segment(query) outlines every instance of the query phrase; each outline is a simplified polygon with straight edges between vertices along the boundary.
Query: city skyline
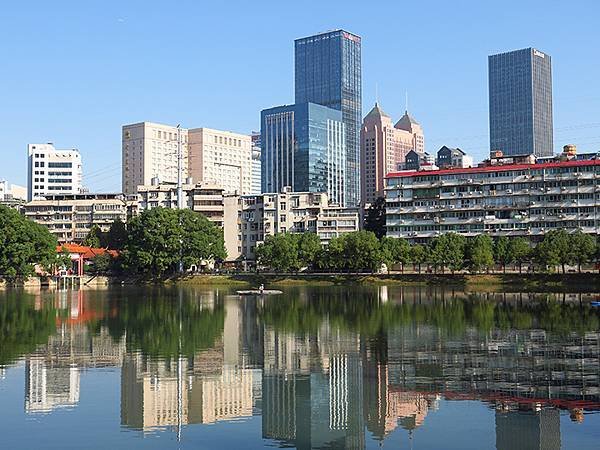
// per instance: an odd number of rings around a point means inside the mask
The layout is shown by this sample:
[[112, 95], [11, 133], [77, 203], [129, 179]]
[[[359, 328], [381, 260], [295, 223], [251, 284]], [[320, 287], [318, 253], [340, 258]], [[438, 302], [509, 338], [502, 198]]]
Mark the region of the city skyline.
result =
[[[199, 13], [189, 4], [181, 26], [168, 36], [146, 36], [162, 15], [115, 4], [46, 10], [44, 5], [31, 12], [9, 5], [7, 26], [1, 31], [8, 69], [0, 76], [0, 93], [5, 101], [0, 116], [8, 131], [3, 146], [4, 162], [0, 176], [16, 184], [25, 185], [26, 144], [33, 142], [54, 142], [58, 148], [79, 147], [86, 164], [83, 183], [94, 191], [119, 191], [120, 126], [143, 120], [232, 130], [245, 133], [258, 129], [260, 109], [282, 103], [293, 97], [293, 40], [331, 28], [345, 28], [363, 37], [363, 117], [378, 95], [389, 114], [397, 118], [404, 111], [407, 90], [410, 110], [428, 131], [427, 151], [432, 152], [444, 145], [461, 148], [479, 160], [486, 155], [489, 145], [487, 105], [487, 55], [530, 46], [542, 49], [553, 57], [555, 150], [572, 141], [583, 151], [595, 151], [600, 143], [595, 115], [600, 108], [600, 86], [593, 82], [598, 63], [587, 57], [594, 48], [592, 20], [599, 6], [592, 2], [581, 2], [579, 9], [556, 5], [551, 11], [540, 7], [541, 3], [522, 6], [522, 17], [509, 16], [510, 5], [486, 6], [473, 4], [468, 21], [446, 4], [433, 17], [416, 6], [402, 6], [416, 20], [406, 23], [402, 36], [390, 40], [394, 14], [368, 22], [371, 12], [340, 9], [338, 4], [321, 5], [319, 18], [307, 11], [278, 11], [296, 20], [273, 24], [271, 9], [249, 6], [233, 22], [237, 29], [217, 42], [209, 38], [225, 11], [214, 5], [203, 13], [212, 25], [201, 31], [189, 25]], [[185, 70], [177, 70], [177, 62], [161, 56], [170, 48], [205, 52], [214, 68], [202, 72], [195, 61], [184, 61]], [[14, 38], [26, 23], [36, 30], [47, 28], [48, 17], [54, 21], [52, 31], [41, 44], [36, 31], [16, 44]], [[388, 58], [389, 50], [407, 50], [401, 42], [415, 36], [409, 71], [403, 58]], [[443, 40], [429, 32], [449, 22], [454, 23], [452, 36]], [[265, 60], [255, 55], [266, 51], [276, 70], [262, 70]], [[576, 18], [578, 25], [567, 34], [555, 31]], [[508, 25], [524, 30], [517, 36], [505, 33]], [[545, 17], [538, 25], [526, 20], [526, 16]], [[227, 55], [235, 46], [240, 46], [234, 59]], [[259, 25], [265, 20], [273, 26], [263, 31]], [[152, 45], [142, 48], [138, 44], [149, 38]], [[494, 23], [484, 20], [494, 14]]]

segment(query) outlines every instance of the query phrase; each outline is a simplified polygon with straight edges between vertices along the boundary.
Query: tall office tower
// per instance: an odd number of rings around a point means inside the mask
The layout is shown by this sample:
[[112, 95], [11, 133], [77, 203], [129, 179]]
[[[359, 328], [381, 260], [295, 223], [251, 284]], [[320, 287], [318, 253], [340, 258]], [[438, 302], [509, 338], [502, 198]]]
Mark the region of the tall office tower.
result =
[[377, 197], [383, 197], [385, 175], [397, 170], [399, 164], [404, 164], [407, 153], [413, 150], [424, 154], [424, 136], [421, 126], [406, 112], [394, 126], [391, 117], [384, 112], [377, 103], [364, 119], [361, 130], [361, 198], [364, 203], [373, 203]]
[[189, 129], [189, 159], [190, 175], [195, 182], [206, 182], [216, 184], [224, 189], [225, 193], [237, 193], [243, 195], [250, 194], [252, 187], [252, 152], [250, 136], [231, 132], [205, 128]]
[[28, 144], [28, 175], [27, 198], [29, 202], [35, 197], [47, 195], [64, 194], [79, 194], [82, 188], [82, 163], [80, 154], [77, 149], [61, 150], [56, 150], [52, 143], [46, 144]]
[[[151, 185], [152, 178], [156, 177], [162, 182], [177, 182], [178, 174], [178, 128], [174, 126], [147, 122], [133, 124], [122, 126], [122, 188], [124, 194], [135, 194], [138, 185]], [[187, 177], [187, 153], [188, 130], [182, 128], [180, 132], [183, 171], [182, 178]]]
[[310, 192], [327, 193], [332, 203], [345, 205], [346, 159], [345, 130], [341, 111], [312, 103], [305, 103], [293, 105], [276, 107], [261, 111], [262, 181], [262, 191], [270, 193], [280, 192], [284, 187], [289, 186], [296, 192]]
[[533, 48], [524, 49], [488, 56], [489, 80], [489, 110], [490, 132], [490, 151], [500, 150], [507, 156], [521, 155], [551, 156], [553, 152], [553, 125], [551, 57]]
[[260, 133], [253, 132], [251, 136], [252, 146], [252, 176], [251, 195], [260, 195], [262, 190], [261, 181], [261, 137]]
[[359, 136], [362, 114], [361, 55], [361, 37], [342, 30], [335, 30], [295, 40], [295, 104], [309, 102], [316, 103], [342, 112], [342, 120], [345, 125], [347, 153], [346, 158], [346, 206], [357, 206], [360, 202], [360, 147]]

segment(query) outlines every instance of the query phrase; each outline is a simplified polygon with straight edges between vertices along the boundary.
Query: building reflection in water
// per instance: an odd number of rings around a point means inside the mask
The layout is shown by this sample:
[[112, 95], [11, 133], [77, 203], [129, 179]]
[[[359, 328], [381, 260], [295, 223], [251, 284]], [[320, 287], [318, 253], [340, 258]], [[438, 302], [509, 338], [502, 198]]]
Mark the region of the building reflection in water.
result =
[[[215, 339], [185, 355], [181, 353], [164, 357], [143, 353], [128, 339], [132, 329], [116, 334], [110, 318], [119, 317], [119, 305], [99, 302], [87, 291], [60, 292], [55, 299], [57, 332], [25, 358], [26, 413], [49, 412], [62, 407], [75, 407], [79, 401], [81, 371], [94, 367], [121, 367], [121, 425], [146, 432], [157, 428], [235, 420], [262, 415], [262, 438], [299, 449], [322, 448], [364, 449], [367, 437], [382, 441], [403, 429], [411, 436], [427, 423], [427, 416], [439, 409], [442, 400], [480, 400], [495, 410], [496, 449], [560, 449], [560, 410], [568, 410], [573, 421], [582, 421], [586, 410], [600, 410], [600, 336], [596, 328], [557, 332], [553, 321], [567, 320], [571, 313], [597, 321], [597, 313], [582, 309], [586, 299], [567, 295], [547, 306], [544, 299], [520, 294], [487, 294], [474, 297], [449, 291], [381, 287], [361, 293], [356, 303], [336, 291], [302, 291], [289, 302], [242, 298], [209, 291], [191, 297], [192, 310], [209, 311], [217, 321], [220, 309], [225, 315]], [[182, 308], [180, 303], [166, 303], [168, 308]], [[35, 304], [38, 309], [45, 301], [37, 298]], [[537, 310], [536, 301], [549, 310]], [[385, 325], [373, 324], [378, 316]]]

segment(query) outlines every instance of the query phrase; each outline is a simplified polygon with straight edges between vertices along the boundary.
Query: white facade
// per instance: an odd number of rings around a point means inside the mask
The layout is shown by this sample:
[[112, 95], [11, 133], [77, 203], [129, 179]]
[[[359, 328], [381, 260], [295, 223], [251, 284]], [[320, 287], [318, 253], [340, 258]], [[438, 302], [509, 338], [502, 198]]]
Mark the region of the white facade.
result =
[[244, 196], [239, 198], [239, 207], [240, 211], [238, 225], [239, 253], [244, 260], [255, 260], [256, 246], [264, 242], [266, 236], [281, 233], [290, 232], [294, 233], [313, 232], [317, 234], [323, 244], [327, 244], [331, 239], [345, 233], [359, 231], [360, 219], [359, 208], [334, 206], [329, 204], [329, 196], [325, 193], [297, 192], [284, 191], [280, 193], [267, 193], [255, 196]]
[[47, 195], [68, 194], [79, 194], [82, 190], [82, 163], [80, 154], [78, 149], [58, 150], [50, 143], [46, 144], [28, 144], [28, 176], [27, 199], [29, 201], [36, 197], [42, 197]]
[[[178, 138], [181, 142], [182, 163], [182, 176], [184, 180], [188, 175], [188, 130], [174, 126], [149, 122], [142, 122], [123, 126], [122, 131], [122, 189], [125, 194], [135, 194], [138, 185], [150, 185], [152, 178], [157, 177], [163, 182], [177, 182], [178, 172]], [[177, 137], [180, 131], [180, 138]]]
[[251, 135], [252, 145], [252, 180], [251, 193], [249, 194], [255, 195], [259, 195], [262, 190], [262, 177], [261, 173], [262, 169], [261, 154], [261, 137], [260, 133], [254, 133]]
[[104, 232], [108, 231], [114, 220], [120, 220], [124, 223], [127, 219], [127, 204], [122, 195], [118, 194], [79, 194], [75, 195], [59, 195], [47, 196], [41, 199], [36, 199], [24, 205], [24, 213], [27, 218], [47, 227], [50, 232], [55, 235], [60, 243], [75, 242], [82, 242], [89, 232], [92, 226], [96, 225]]
[[205, 128], [189, 129], [189, 157], [190, 176], [197, 182], [203, 182], [214, 183], [223, 188], [226, 193], [235, 193], [245, 195], [252, 193], [252, 175], [253, 171], [252, 156], [252, 145], [250, 136], [231, 132]]

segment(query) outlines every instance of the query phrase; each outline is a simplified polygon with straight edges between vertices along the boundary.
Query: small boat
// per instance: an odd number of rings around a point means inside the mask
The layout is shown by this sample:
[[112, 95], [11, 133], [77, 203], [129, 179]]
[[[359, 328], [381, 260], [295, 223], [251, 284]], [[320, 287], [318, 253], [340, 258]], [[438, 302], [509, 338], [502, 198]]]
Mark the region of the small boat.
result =
[[283, 292], [279, 290], [255, 289], [251, 289], [253, 290], [238, 290], [237, 293], [239, 295], [249, 296], [252, 295], [271, 295], [282, 294]]

